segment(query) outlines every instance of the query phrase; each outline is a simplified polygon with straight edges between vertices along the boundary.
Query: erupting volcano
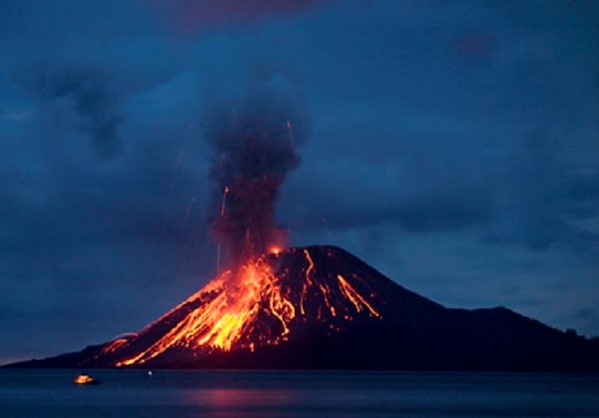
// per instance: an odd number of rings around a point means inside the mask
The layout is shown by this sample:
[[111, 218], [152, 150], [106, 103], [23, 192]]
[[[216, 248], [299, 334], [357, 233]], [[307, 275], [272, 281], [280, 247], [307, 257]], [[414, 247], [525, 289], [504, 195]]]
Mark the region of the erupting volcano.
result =
[[344, 268], [346, 254], [331, 247], [283, 249], [286, 243], [286, 231], [275, 224], [275, 205], [280, 187], [288, 172], [300, 162], [295, 145], [303, 139], [302, 131], [294, 136], [293, 125], [299, 119], [290, 99], [278, 94], [260, 92], [236, 105], [222, 109], [207, 122], [206, 137], [217, 154], [210, 173], [217, 186], [215, 214], [210, 227], [218, 246], [217, 276], [202, 289], [134, 337], [118, 339], [105, 346], [88, 363], [109, 366], [151, 365], [165, 363], [191, 363], [214, 354], [241, 351], [254, 352], [265, 346], [274, 346], [319, 334], [344, 333], [353, 326], [381, 320], [385, 302], [376, 295], [385, 287], [375, 280], [360, 277], [355, 270]]
[[13, 365], [17, 367], [87, 367], [280, 368], [398, 369], [419, 370], [564, 370], [599, 371], [599, 348], [597, 341], [562, 332], [503, 308], [467, 310], [447, 308], [405, 289], [344, 250], [329, 245], [304, 248], [289, 248], [277, 254], [271, 253], [249, 260], [239, 268], [226, 270], [189, 298], [138, 333], [119, 338], [99, 346], [91, 346], [80, 352]]
[[247, 263], [235, 271], [227, 270], [181, 304], [136, 335], [114, 340], [86, 362], [91, 365], [115, 366], [175, 364], [199, 362], [213, 354], [244, 351], [252, 353], [264, 347], [299, 341], [309, 337], [346, 333], [353, 329], [381, 321], [391, 305], [387, 297], [400, 297], [394, 284], [360, 263], [362, 277], [354, 270], [356, 259], [340, 249], [332, 247], [290, 248], [278, 254], [265, 255]]
[[17, 366], [51, 367], [324, 368], [539, 370], [599, 370], [597, 342], [556, 330], [504, 308], [468, 310], [450, 309], [407, 290], [344, 250], [333, 246], [287, 247], [287, 232], [275, 223], [275, 205], [282, 182], [300, 160], [295, 148], [305, 137], [302, 119], [295, 101], [284, 95], [259, 90], [238, 104], [220, 107], [206, 121], [206, 137], [216, 153], [210, 175], [216, 183], [210, 228], [218, 247], [217, 275], [206, 286], [141, 331], [82, 351], [40, 361], [32, 361]]

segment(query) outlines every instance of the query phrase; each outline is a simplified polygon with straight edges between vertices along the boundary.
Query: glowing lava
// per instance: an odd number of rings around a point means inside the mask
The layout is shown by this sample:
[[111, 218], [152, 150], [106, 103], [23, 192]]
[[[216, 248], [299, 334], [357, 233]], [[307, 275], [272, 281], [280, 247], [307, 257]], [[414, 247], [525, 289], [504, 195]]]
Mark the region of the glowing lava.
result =
[[249, 335], [255, 330], [254, 321], [266, 302], [268, 313], [278, 320], [280, 324], [279, 332], [273, 336], [259, 335], [259, 341], [275, 345], [289, 333], [288, 323], [295, 317], [295, 307], [282, 293], [282, 288], [267, 264], [259, 260], [243, 265], [236, 277], [231, 277], [231, 271], [226, 272], [211, 282], [203, 289], [184, 302], [181, 306], [197, 300], [206, 301], [200, 308], [193, 311], [169, 332], [145, 350], [135, 356], [119, 362], [117, 366], [143, 363], [159, 355], [173, 346], [185, 346], [193, 349], [203, 347], [230, 351], [234, 343], [241, 342], [240, 347], [250, 347]]
[[[105, 345], [95, 359], [112, 358], [111, 363], [117, 367], [152, 364], [163, 356], [200, 357], [211, 353], [244, 350], [252, 352], [259, 347], [284, 343], [307, 333], [309, 329], [316, 327], [327, 332], [342, 332], [353, 320], [380, 320], [382, 316], [377, 305], [382, 302], [376, 299], [376, 295], [360, 277], [347, 272], [319, 272], [310, 249], [292, 249], [283, 250], [272, 249], [271, 253], [247, 262], [235, 273], [229, 270], [215, 278], [202, 289], [134, 336], [119, 338]], [[333, 260], [334, 254], [330, 252], [318, 255]]]
[[278, 246], [274, 245], [270, 247], [269, 246], [268, 253], [271, 254], [278, 255], [282, 252], [282, 248]]

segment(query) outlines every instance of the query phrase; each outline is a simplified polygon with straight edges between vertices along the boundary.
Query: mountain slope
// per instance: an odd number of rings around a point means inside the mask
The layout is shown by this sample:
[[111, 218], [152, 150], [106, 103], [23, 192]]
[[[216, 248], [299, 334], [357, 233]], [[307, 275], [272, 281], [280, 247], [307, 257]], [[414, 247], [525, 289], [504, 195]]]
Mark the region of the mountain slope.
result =
[[279, 254], [270, 254], [244, 266], [236, 273], [229, 271], [214, 279], [198, 292], [135, 335], [76, 353], [19, 365], [35, 367], [128, 367], [253, 368], [335, 368], [503, 370], [599, 370], [599, 348], [596, 342], [561, 332], [504, 308], [468, 310], [446, 308], [400, 286], [346, 251], [329, 245], [305, 248], [291, 248]]

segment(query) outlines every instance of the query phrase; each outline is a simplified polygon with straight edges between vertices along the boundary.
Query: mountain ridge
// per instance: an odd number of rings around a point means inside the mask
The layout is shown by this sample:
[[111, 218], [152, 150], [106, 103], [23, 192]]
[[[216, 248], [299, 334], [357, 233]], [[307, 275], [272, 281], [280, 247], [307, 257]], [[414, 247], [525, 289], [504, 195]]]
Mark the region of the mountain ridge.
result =
[[238, 273], [226, 272], [136, 334], [71, 353], [45, 359], [13, 364], [8, 367], [93, 367], [292, 369], [386, 369], [409, 370], [520, 370], [599, 371], [599, 343], [560, 331], [504, 307], [467, 309], [445, 307], [398, 284], [347, 251], [334, 246], [312, 246], [303, 248], [290, 248], [280, 253], [265, 255]]

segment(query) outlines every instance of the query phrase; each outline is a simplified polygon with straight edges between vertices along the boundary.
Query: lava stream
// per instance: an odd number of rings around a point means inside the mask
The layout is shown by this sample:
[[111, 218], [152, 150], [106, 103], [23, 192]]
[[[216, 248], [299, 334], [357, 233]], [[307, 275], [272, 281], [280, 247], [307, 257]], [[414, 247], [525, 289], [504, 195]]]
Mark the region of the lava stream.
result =
[[134, 336], [127, 339], [119, 338], [106, 345], [101, 352], [102, 356], [113, 356], [115, 366], [140, 365], [169, 353], [186, 352], [201, 356], [207, 353], [246, 349], [253, 352], [257, 347], [284, 343], [315, 326], [341, 333], [345, 326], [357, 318], [378, 320], [382, 318], [377, 306], [380, 302], [372, 291], [357, 275], [346, 276], [328, 271], [319, 271], [308, 249], [288, 249], [281, 252], [275, 252], [247, 262], [235, 272], [228, 270], [211, 281], [202, 289]]

